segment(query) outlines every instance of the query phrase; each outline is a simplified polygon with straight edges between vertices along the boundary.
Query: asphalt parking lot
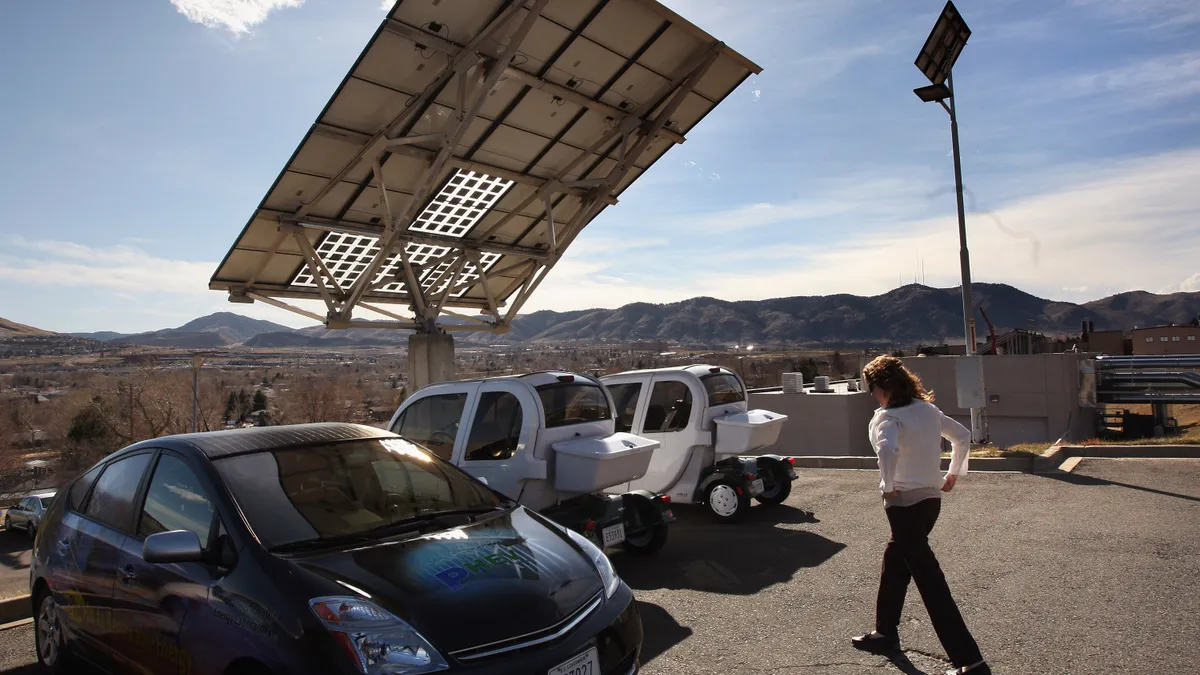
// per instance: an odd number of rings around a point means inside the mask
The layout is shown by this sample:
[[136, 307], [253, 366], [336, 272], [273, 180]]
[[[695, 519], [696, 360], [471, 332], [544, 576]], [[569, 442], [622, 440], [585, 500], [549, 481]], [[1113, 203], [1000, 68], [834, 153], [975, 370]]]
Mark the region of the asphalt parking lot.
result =
[[[995, 672], [1027, 674], [1192, 672], [1200, 637], [1193, 624], [1200, 593], [1194, 581], [1200, 574], [1200, 460], [1087, 460], [1074, 473], [1056, 476], [974, 473], [948, 496], [932, 540], [965, 617]], [[948, 666], [915, 590], [911, 588], [903, 627], [904, 653], [888, 658], [859, 653], [849, 647], [848, 637], [871, 629], [880, 553], [887, 534], [873, 471], [803, 470], [787, 505], [773, 510], [754, 508], [745, 523], [724, 526], [711, 523], [697, 508], [681, 507], [667, 547], [655, 557], [642, 559], [615, 553], [612, 561], [640, 599], [646, 633], [643, 674], [652, 675], [751, 673], [939, 673]], [[24, 627], [0, 634], [0, 675], [34, 673], [31, 629]]]

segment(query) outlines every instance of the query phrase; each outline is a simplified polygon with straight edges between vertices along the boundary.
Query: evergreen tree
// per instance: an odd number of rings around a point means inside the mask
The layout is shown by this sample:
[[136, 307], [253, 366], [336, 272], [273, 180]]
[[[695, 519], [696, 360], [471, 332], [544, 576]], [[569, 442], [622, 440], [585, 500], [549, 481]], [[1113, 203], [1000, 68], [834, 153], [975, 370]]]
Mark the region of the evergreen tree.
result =
[[268, 404], [266, 396], [262, 390], [258, 388], [254, 396], [252, 406], [252, 412], [264, 411], [267, 410]]

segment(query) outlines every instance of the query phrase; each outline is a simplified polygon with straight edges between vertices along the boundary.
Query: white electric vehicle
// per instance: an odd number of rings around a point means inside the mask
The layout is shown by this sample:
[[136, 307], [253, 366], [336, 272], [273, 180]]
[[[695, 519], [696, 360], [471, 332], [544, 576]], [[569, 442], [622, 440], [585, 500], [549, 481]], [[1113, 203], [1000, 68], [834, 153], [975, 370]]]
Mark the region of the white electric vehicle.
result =
[[389, 429], [482, 480], [498, 492], [590, 538], [603, 547], [621, 546], [634, 553], [649, 554], [660, 550], [667, 540], [667, 524], [673, 520], [669, 498], [638, 487], [612, 491], [613, 486], [630, 484], [644, 477], [659, 442], [616, 430], [613, 404], [601, 382], [593, 377], [564, 372], [541, 372], [522, 375], [433, 384], [420, 389], [403, 402], [389, 423]]
[[708, 364], [624, 372], [600, 378], [614, 401], [617, 413], [616, 429], [658, 442], [661, 446], [653, 454], [646, 475], [609, 489], [616, 491], [641, 490], [667, 495], [675, 502], [702, 504], [721, 522], [734, 522], [744, 517], [752, 498], [769, 507], [786, 501], [796, 476], [793, 459], [759, 452], [775, 443], [788, 416], [765, 410], [749, 410], [745, 385], [734, 371]]

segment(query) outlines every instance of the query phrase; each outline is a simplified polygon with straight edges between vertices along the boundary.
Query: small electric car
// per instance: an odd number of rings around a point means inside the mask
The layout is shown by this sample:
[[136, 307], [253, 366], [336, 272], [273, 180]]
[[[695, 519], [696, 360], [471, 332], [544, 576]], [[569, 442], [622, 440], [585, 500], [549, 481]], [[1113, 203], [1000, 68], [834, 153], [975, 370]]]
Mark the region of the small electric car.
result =
[[788, 416], [765, 410], [749, 410], [745, 385], [735, 372], [708, 364], [623, 372], [600, 378], [614, 400], [617, 412], [616, 429], [660, 442], [643, 477], [626, 484], [612, 487], [614, 491], [641, 489], [669, 496], [674, 502], [704, 504], [719, 522], [735, 522], [746, 515], [752, 498], [765, 506], [775, 506], [785, 501], [791, 493], [791, 483], [797, 478], [792, 459], [760, 452], [775, 443]]
[[588, 540], [507, 499], [444, 460], [385, 430], [352, 424], [310, 424], [189, 434], [142, 442], [112, 454], [63, 488], [44, 518], [32, 558], [31, 585], [37, 658], [50, 672], [75, 673], [76, 658], [117, 673], [221, 675], [315, 674], [406, 675], [437, 673], [572, 675], [628, 675], [637, 672], [642, 636], [640, 617], [629, 587], [619, 579], [603, 552]]
[[555, 371], [433, 384], [420, 389], [402, 403], [389, 424], [390, 429], [484, 481], [495, 490], [606, 547], [620, 546], [631, 553], [646, 555], [659, 551], [667, 541], [668, 523], [674, 520], [668, 497], [645, 490], [605, 490], [643, 477], [660, 443], [615, 429], [613, 404], [600, 380], [584, 375]]
[[53, 501], [56, 493], [51, 491], [37, 493], [24, 498], [15, 506], [7, 510], [4, 519], [4, 530], [9, 531], [16, 529], [21, 529], [25, 531], [29, 539], [35, 539], [42, 517]]

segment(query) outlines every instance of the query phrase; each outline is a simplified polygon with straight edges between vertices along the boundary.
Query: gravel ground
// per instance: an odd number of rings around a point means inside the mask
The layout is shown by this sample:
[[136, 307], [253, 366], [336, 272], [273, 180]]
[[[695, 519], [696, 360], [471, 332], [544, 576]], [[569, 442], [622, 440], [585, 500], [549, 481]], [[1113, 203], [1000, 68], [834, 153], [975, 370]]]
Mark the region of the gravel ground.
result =
[[[1200, 637], [1193, 625], [1200, 592], [1193, 580], [1200, 576], [1200, 460], [1087, 460], [1072, 474], [1056, 477], [990, 473], [973, 473], [948, 496], [932, 542], [967, 621], [995, 672], [1024, 674], [1192, 672]], [[910, 591], [903, 629], [904, 653], [891, 659], [859, 653], [849, 647], [849, 637], [871, 628], [880, 554], [887, 534], [873, 471], [805, 470], [795, 485], [789, 504], [774, 510], [754, 508], [745, 523], [723, 526], [710, 522], [698, 508], [677, 506], [678, 519], [665, 550], [648, 560], [614, 553], [614, 564], [639, 597], [646, 629], [644, 675], [692, 675], [736, 673], [940, 673], [948, 665], [914, 588]], [[26, 627], [0, 634], [0, 675], [33, 673], [32, 631]]]

